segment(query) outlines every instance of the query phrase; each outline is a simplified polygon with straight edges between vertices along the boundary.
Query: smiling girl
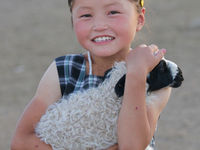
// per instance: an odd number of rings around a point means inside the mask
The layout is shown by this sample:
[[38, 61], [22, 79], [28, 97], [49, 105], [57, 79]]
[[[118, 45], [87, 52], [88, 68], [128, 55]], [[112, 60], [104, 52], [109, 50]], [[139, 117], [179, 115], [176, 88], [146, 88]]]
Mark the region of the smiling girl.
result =
[[126, 61], [127, 73], [125, 87], [125, 91], [118, 121], [118, 143], [108, 149], [133, 150], [140, 150], [149, 149], [153, 150], [155, 146], [153, 137], [159, 115], [167, 103], [171, 89], [167, 88], [157, 91], [157, 99], [154, 103], [147, 105], [145, 101], [146, 92], [145, 88], [147, 75], [158, 63], [164, 55], [167, 50], [160, 49], [154, 44], [148, 45], [142, 44], [132, 49], [131, 44], [134, 39], [137, 32], [141, 30], [145, 22], [145, 9], [143, 6], [143, 0], [68, 0], [72, 16], [72, 20], [74, 31], [78, 40], [81, 45], [87, 52], [82, 54], [72, 54], [56, 58], [48, 68], [41, 80], [35, 95], [26, 108], [22, 116], [19, 120], [11, 146], [11, 150], [34, 150], [32, 149], [48, 150], [52, 147], [44, 143], [35, 135], [35, 126], [45, 112], [48, 106], [58, 101], [61, 97], [65, 97], [74, 92], [87, 89], [91, 87], [96, 87], [108, 77], [105, 72], [111, 68], [115, 62]]

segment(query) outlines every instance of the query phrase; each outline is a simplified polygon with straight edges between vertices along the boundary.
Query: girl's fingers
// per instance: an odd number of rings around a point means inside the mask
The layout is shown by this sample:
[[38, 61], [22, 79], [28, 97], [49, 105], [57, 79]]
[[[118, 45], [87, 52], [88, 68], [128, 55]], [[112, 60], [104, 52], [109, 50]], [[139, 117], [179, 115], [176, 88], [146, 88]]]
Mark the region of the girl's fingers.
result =
[[153, 55], [156, 57], [154, 57], [157, 61], [158, 62], [163, 58], [165, 53], [166, 53], [166, 49], [160, 49], [160, 50], [157, 48], [159, 47], [153, 44], [151, 44], [150, 46], [149, 44], [150, 50], [151, 48]]
[[159, 49], [158, 48], [158, 46], [154, 44], [152, 44], [148, 46], [153, 50]]
[[166, 49], [162, 49], [158, 51], [155, 55], [155, 57], [158, 57], [158, 59], [162, 59], [163, 58], [165, 53], [166, 53]]
[[[153, 55], [158, 57], [160, 56], [162, 58], [166, 52], [166, 49], [160, 49], [160, 50], [157, 48], [159, 47], [153, 44], [149, 45], [149, 46], [153, 53]], [[157, 56], [157, 55], [158, 55], [159, 56]]]
[[153, 44], [152, 44], [150, 45], [149, 46], [149, 47], [152, 51], [154, 55], [159, 51], [158, 46], [157, 46]]
[[147, 45], [146, 44], [143, 44], [139, 45], [139, 47], [147, 47]]

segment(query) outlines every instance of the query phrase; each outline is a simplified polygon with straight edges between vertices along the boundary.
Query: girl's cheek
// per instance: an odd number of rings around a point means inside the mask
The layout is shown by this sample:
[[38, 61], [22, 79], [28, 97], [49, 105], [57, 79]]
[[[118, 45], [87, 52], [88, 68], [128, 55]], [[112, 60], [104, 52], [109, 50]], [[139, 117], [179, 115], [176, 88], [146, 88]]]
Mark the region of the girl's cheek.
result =
[[127, 35], [128, 37], [128, 35], [133, 33], [136, 27], [136, 24], [132, 22], [133, 21], [126, 17], [119, 17], [117, 18], [112, 20], [111, 24], [113, 25], [111, 25], [114, 29], [114, 30], [118, 32], [122, 35]]
[[88, 26], [91, 26], [87, 23], [82, 21], [78, 21], [80, 22], [75, 22], [74, 24], [74, 28], [76, 36], [77, 39], [82, 46], [83, 48], [88, 49], [89, 49], [87, 46], [88, 42], [90, 39], [90, 27]]
[[124, 30], [128, 29], [128, 28], [130, 25], [128, 18], [124, 17], [119, 17], [115, 19], [112, 19], [111, 22], [112, 26], [120, 30]]
[[86, 34], [89, 30], [89, 25], [86, 23], [82, 21], [78, 21], [74, 22], [74, 28], [77, 38], [81, 38], [82, 36], [86, 35]]

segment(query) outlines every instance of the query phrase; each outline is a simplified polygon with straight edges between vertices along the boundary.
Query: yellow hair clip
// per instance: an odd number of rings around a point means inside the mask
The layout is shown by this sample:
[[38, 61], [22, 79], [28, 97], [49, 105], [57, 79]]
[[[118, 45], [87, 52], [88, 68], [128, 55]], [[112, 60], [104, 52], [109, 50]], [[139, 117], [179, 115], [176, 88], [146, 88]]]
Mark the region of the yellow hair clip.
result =
[[144, 0], [140, 0], [140, 4], [142, 8], [144, 5]]

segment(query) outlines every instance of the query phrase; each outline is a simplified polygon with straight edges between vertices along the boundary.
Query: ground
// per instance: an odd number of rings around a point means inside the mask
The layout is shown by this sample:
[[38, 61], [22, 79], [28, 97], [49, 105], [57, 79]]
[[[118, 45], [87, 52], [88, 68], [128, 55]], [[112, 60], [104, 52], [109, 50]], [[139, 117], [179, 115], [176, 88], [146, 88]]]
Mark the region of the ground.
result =
[[[5, 0], [0, 2], [0, 94], [0, 149], [3, 150], [9, 149], [9, 144], [17, 122], [24, 109], [34, 94], [40, 79], [47, 68], [54, 58], [69, 53], [79, 53], [81, 49], [74, 37], [72, 26], [70, 20], [70, 14], [67, 5], [67, 1], [61, 0], [36, 0], [32, 1], [22, 0]], [[161, 115], [158, 125], [158, 130], [156, 133], [156, 146], [158, 150], [198, 150], [200, 146], [200, 119], [199, 115], [200, 111], [200, 92], [198, 87], [200, 84], [200, 62], [199, 58], [200, 54], [199, 46], [200, 40], [200, 9], [199, 11], [200, 1], [196, 0], [155, 0], [146, 0], [145, 3], [147, 15], [147, 24], [133, 44], [133, 47], [139, 44], [144, 43], [148, 44], [155, 43], [161, 48], [167, 48], [166, 58], [174, 61], [182, 68], [185, 79], [182, 87], [178, 89], [174, 89], [171, 95], [169, 102]]]

